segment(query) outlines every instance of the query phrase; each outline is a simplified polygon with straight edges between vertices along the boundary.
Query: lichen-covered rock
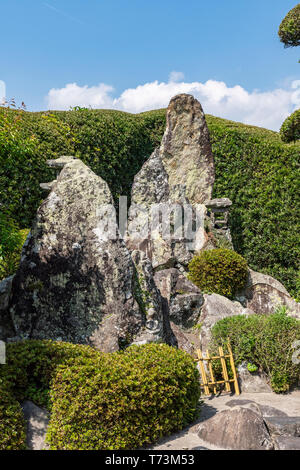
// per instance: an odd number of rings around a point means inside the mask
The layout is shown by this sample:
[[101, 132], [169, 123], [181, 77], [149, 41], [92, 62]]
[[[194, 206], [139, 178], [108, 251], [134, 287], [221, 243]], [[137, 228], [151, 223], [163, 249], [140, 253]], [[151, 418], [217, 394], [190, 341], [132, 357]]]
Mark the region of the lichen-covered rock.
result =
[[199, 342], [197, 334], [195, 332], [183, 330], [182, 328], [175, 324], [176, 323], [171, 322], [170, 325], [177, 342], [177, 347], [182, 350], [194, 357], [196, 357], [196, 349], [198, 348], [198, 344]]
[[254, 311], [258, 314], [270, 314], [274, 312], [278, 306], [284, 306], [288, 308], [291, 315], [300, 318], [300, 304], [293, 299], [291, 297], [288, 292], [282, 284], [271, 276], [253, 271], [254, 270], [249, 270], [249, 275], [247, 284], [242, 294], [244, 297], [245, 305]]
[[[208, 240], [204, 227], [204, 221], [206, 212], [205, 201], [211, 198], [214, 180], [214, 164], [209, 137], [209, 133], [202, 108], [199, 102], [190, 95], [182, 94], [171, 99], [167, 112], [167, 125], [160, 148], [155, 150], [151, 156], [136, 176], [133, 184], [129, 217], [128, 231], [126, 239], [127, 245], [130, 250], [138, 249], [145, 252], [151, 261], [154, 268], [160, 267], [168, 268], [173, 267], [178, 263], [185, 267], [191, 258], [192, 251], [200, 251]], [[170, 213], [170, 218], [173, 228], [167, 234], [158, 214], [159, 210], [165, 216]], [[189, 233], [186, 224], [185, 231], [176, 230], [177, 224], [183, 217], [183, 213], [186, 220], [189, 216]], [[189, 210], [186, 205], [191, 205]], [[191, 228], [194, 223], [195, 229]]]
[[156, 284], [160, 291], [162, 296], [166, 299], [169, 305], [169, 310], [170, 320], [175, 324], [186, 329], [194, 326], [198, 321], [204, 300], [203, 295], [200, 290], [181, 273], [178, 269], [170, 268], [171, 269], [162, 270], [155, 273], [154, 278]]
[[143, 327], [135, 338], [134, 340], [134, 344], [144, 344], [150, 342], [159, 342], [164, 341], [169, 344], [176, 345], [176, 340], [170, 328], [169, 315], [168, 309], [165, 306], [161, 294], [154, 281], [154, 275], [151, 263], [143, 252], [136, 250], [131, 253], [131, 256], [136, 269], [135, 280], [135, 297], [140, 307], [140, 309], [144, 317]]
[[209, 342], [211, 338], [211, 330], [215, 323], [220, 320], [224, 318], [236, 315], [250, 315], [254, 313], [251, 309], [243, 307], [239, 302], [235, 302], [230, 300], [229, 299], [218, 294], [204, 294], [204, 303], [202, 308], [200, 317], [199, 322], [201, 325], [200, 335], [201, 345], [201, 349], [205, 351], [207, 349]]
[[37, 216], [23, 249], [20, 266], [13, 281], [10, 312], [18, 338], [54, 339], [80, 343], [89, 343], [101, 350], [109, 352], [116, 350], [124, 344], [131, 343], [145, 326], [144, 315], [135, 299], [135, 268], [126, 245], [120, 236], [114, 215], [112, 196], [106, 183], [79, 160], [72, 157], [64, 157], [49, 163], [53, 167], [63, 168], [57, 179], [50, 187], [51, 192], [38, 210]]
[[259, 371], [255, 372], [249, 372], [247, 366], [247, 362], [243, 362], [243, 363], [239, 365], [237, 369], [238, 377], [239, 384], [241, 392], [246, 393], [272, 393], [272, 388], [268, 383], [266, 374]]

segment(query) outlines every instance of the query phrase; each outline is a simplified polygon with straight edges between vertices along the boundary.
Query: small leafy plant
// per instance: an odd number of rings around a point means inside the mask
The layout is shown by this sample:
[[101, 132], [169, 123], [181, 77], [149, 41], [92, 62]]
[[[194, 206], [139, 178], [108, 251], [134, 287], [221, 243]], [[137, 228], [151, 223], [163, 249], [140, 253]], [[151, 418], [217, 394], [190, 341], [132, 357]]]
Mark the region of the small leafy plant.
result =
[[277, 393], [287, 392], [291, 386], [299, 381], [300, 375], [300, 365], [293, 362], [292, 357], [294, 351], [293, 344], [295, 341], [300, 339], [300, 321], [287, 315], [287, 310], [281, 307], [274, 313], [268, 316], [262, 315], [238, 316], [228, 317], [217, 322], [212, 329], [212, 336], [210, 347], [212, 352], [217, 350], [218, 345], [224, 345], [225, 348], [228, 338], [232, 347], [236, 365], [238, 365], [245, 361], [249, 362], [248, 367], [249, 372], [254, 372], [254, 367], [263, 371], [267, 374], [272, 388]]

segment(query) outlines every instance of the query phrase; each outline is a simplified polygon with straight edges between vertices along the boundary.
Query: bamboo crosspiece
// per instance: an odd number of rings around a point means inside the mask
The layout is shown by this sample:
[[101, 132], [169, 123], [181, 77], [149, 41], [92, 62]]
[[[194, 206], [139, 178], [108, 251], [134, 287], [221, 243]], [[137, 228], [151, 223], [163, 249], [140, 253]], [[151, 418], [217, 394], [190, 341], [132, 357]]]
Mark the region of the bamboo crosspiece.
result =
[[[231, 383], [233, 383], [235, 392], [238, 396], [240, 393], [237, 376], [232, 350], [229, 341], [227, 342], [228, 355], [224, 353], [223, 347], [219, 346], [219, 356], [210, 356], [209, 352], [210, 351], [206, 350], [206, 357], [204, 357], [201, 350], [197, 348], [197, 353], [199, 366], [202, 380], [201, 386], [204, 390], [204, 395], [210, 395], [210, 388], [212, 388], [213, 395], [217, 393], [217, 385], [224, 384], [226, 392], [231, 392]], [[222, 370], [223, 380], [216, 381], [213, 370], [212, 361], [216, 361], [214, 360], [219, 360], [221, 364]], [[233, 377], [232, 379], [229, 379], [228, 371], [227, 366], [226, 359], [229, 359], [231, 369]]]

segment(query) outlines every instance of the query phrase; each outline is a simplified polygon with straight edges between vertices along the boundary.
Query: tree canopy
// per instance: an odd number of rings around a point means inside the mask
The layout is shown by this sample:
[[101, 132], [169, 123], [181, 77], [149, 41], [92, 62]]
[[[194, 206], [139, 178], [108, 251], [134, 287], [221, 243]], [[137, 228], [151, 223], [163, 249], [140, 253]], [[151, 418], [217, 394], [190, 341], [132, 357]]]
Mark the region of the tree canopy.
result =
[[279, 28], [278, 34], [282, 43], [284, 44], [284, 47], [294, 47], [300, 45], [300, 3], [291, 9], [282, 21]]

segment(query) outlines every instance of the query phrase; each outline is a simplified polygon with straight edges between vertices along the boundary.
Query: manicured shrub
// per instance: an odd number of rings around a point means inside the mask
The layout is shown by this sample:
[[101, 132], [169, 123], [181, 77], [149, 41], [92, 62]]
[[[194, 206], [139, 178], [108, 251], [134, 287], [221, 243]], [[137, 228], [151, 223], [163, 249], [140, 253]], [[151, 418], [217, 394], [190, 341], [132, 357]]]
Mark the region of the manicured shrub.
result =
[[19, 342], [7, 344], [6, 351], [7, 360], [5, 365], [0, 366], [0, 375], [7, 380], [10, 384], [15, 397], [20, 401], [27, 399], [34, 401], [38, 406], [50, 407], [49, 394], [50, 384], [58, 366], [64, 364], [72, 363], [76, 360], [80, 362], [86, 359], [98, 358], [102, 354], [88, 346], [48, 340], [27, 340]]
[[232, 298], [237, 291], [244, 287], [248, 274], [248, 269], [246, 260], [240, 255], [232, 250], [219, 248], [202, 252], [199, 254], [195, 255], [189, 264], [189, 269], [188, 278], [204, 292], [216, 293], [227, 297]]
[[[212, 337], [210, 345], [211, 353], [217, 350], [218, 345], [224, 345], [225, 349], [229, 338], [237, 366], [244, 361], [250, 362], [252, 366], [255, 366], [266, 373], [269, 378], [272, 389], [277, 393], [287, 392], [291, 386], [299, 381], [300, 377], [300, 365], [292, 362], [292, 356], [295, 351], [293, 348], [293, 343], [300, 338], [300, 321], [292, 317], [288, 316], [285, 308], [280, 308], [275, 313], [268, 316], [258, 315], [228, 317], [216, 323], [212, 329]], [[220, 369], [215, 371], [220, 374]]]
[[5, 450], [22, 450], [26, 448], [25, 442], [26, 440], [24, 419], [21, 407], [17, 400], [15, 399], [7, 381], [0, 377], [0, 451]]
[[298, 109], [287, 118], [283, 123], [280, 130], [280, 134], [283, 141], [288, 143], [291, 142], [295, 142], [300, 139], [300, 109]]
[[285, 47], [294, 47], [300, 45], [300, 3], [291, 9], [282, 21], [279, 28], [278, 34], [280, 38], [281, 42], [283, 42]]
[[182, 428], [194, 419], [200, 392], [198, 373], [193, 359], [185, 353], [163, 344], [151, 344], [142, 346], [132, 346], [124, 352], [104, 355], [97, 361], [87, 361], [85, 366], [60, 367], [53, 383], [51, 394], [53, 404], [48, 437], [50, 448], [56, 450], [74, 450], [135, 449]]
[[49, 443], [53, 449], [109, 449], [134, 448], [157, 439], [161, 436], [180, 429], [193, 419], [196, 413], [200, 390], [197, 371], [194, 360], [185, 353], [163, 344], [153, 344], [142, 346], [132, 346], [122, 353], [103, 354], [87, 346], [51, 341], [29, 340], [7, 345], [7, 364], [0, 367], [0, 449], [18, 449], [24, 447], [24, 430], [22, 414], [19, 402], [28, 399], [51, 410], [51, 419], [48, 434]]

